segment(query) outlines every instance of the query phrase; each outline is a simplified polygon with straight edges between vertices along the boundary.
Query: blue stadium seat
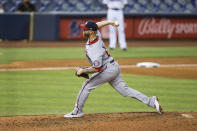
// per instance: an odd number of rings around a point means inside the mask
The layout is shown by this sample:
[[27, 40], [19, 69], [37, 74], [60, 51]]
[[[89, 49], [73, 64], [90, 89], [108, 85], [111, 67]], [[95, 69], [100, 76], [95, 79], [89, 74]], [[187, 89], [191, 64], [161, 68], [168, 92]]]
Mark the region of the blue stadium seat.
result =
[[137, 3], [136, 2], [138, 1], [134, 0], [128, 0], [128, 4], [125, 9], [125, 12], [128, 13], [136, 13], [137, 11], [140, 7], [138, 6], [141, 6]]
[[22, 1], [23, 0], [13, 0], [13, 5], [14, 3], [13, 7], [8, 11], [11, 12], [15, 12], [17, 10], [18, 6]]
[[15, 5], [16, 4], [11, 1], [13, 0], [5, 0], [1, 2], [3, 8], [5, 12], [12, 12], [12, 10], [15, 10], [11, 8], [14, 8]]
[[147, 0], [138, 0], [138, 3], [142, 6], [140, 7], [146, 8], [147, 4]]
[[168, 8], [168, 7], [165, 3], [161, 3], [160, 6], [159, 10], [158, 11], [159, 13], [164, 12], [166, 12]]
[[145, 12], [146, 8], [147, 10], [147, 4], [148, 6], [147, 0], [138, 0], [139, 7], [139, 9], [137, 5], [136, 7], [138, 8], [136, 8], [138, 12]]
[[56, 11], [61, 11], [61, 8], [64, 3], [64, 0], [54, 0], [56, 5], [51, 11], [53, 12]]
[[174, 1], [172, 0], [164, 0], [164, 4], [166, 4], [167, 8], [166, 12], [170, 12], [174, 10], [173, 9]]
[[57, 6], [55, 2], [51, 2], [49, 3], [48, 3], [43, 11], [45, 12], [49, 12], [53, 11], [56, 7]]
[[77, 3], [75, 7], [76, 9], [76, 11], [83, 12], [87, 10], [87, 7], [84, 3], [80, 2], [78, 3]]
[[[127, 13], [172, 13], [197, 13], [197, 0], [128, 0], [128, 4], [124, 11]], [[31, 0], [31, 4], [32, 2], [36, 7], [38, 12], [52, 12], [56, 11], [73, 12], [104, 12], [108, 11], [104, 8], [103, 1], [104, 0]], [[6, 12], [12, 12], [16, 11], [17, 8], [19, 3], [23, 1], [24, 0], [0, 0], [0, 3]]]
[[127, 7], [132, 8], [133, 8], [133, 7], [135, 3], [135, 1], [133, 0], [128, 0], [128, 2]]
[[67, 11], [68, 7], [69, 9], [69, 4], [67, 3], [63, 3], [60, 9], [62, 11]]
[[49, 4], [53, 2], [52, 0], [42, 0], [40, 1], [42, 6], [40, 6], [42, 7], [37, 10], [40, 12], [44, 12], [49, 5]]
[[176, 12], [181, 13], [179, 12], [184, 12], [184, 11], [186, 7], [186, 1], [184, 0], [176, 0], [178, 1], [174, 3], [173, 6], [173, 11]]
[[191, 11], [196, 14], [197, 14], [197, 0], [195, 0], [195, 4], [194, 6], [195, 8]]
[[35, 5], [37, 10], [38, 12], [39, 10], [42, 6], [42, 2], [41, 4], [40, 0], [31, 0], [31, 3]]
[[94, 12], [101, 11], [102, 9], [102, 5], [100, 4], [103, 4], [98, 1], [92, 1], [89, 6], [90, 9]]
[[66, 2], [65, 4], [64, 2], [60, 9], [60, 11], [68, 12], [72, 12], [73, 11], [75, 7], [72, 5]]
[[149, 11], [150, 9], [152, 13], [153, 13], [157, 12], [160, 8], [161, 2], [160, 0], [150, 0], [150, 3], [149, 1], [150, 6]]
[[67, 0], [68, 3], [74, 6], [75, 5], [78, 3], [81, 3], [79, 2], [81, 1], [78, 2], [78, 0]]
[[83, 0], [83, 1], [86, 6], [90, 6], [92, 2], [92, 0]]
[[184, 8], [185, 8], [186, 4], [187, 4], [185, 0], [177, 0], [177, 3], [180, 4], [181, 7]]

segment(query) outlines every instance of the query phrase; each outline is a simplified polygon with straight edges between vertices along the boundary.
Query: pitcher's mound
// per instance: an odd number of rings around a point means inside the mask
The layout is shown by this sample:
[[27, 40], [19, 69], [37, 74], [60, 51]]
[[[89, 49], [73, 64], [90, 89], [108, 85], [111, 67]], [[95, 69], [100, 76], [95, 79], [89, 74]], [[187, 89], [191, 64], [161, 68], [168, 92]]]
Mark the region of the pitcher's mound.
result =
[[[5, 130], [30, 131], [34, 130], [35, 131], [39, 130], [40, 131], [68, 131], [72, 130], [89, 131], [170, 131], [193, 131], [197, 129], [197, 112], [166, 112], [162, 115], [157, 114], [156, 112], [144, 113], [135, 113], [110, 113], [86, 114], [81, 118], [64, 118], [63, 115], [55, 115], [33, 116], [28, 116], [6, 117], [0, 117], [0, 130]], [[193, 117], [188, 118], [183, 116], [182, 114], [187, 114]]]

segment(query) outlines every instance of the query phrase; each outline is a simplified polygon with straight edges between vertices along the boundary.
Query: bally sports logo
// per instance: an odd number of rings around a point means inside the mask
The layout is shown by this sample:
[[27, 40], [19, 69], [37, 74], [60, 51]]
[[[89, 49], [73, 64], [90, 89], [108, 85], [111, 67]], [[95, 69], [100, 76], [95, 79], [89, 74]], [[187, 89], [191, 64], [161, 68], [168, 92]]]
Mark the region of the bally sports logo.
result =
[[173, 36], [182, 35], [197, 35], [197, 20], [195, 19], [188, 19], [190, 20], [182, 19], [174, 19], [160, 18], [162, 19], [156, 18], [143, 18], [145, 19], [140, 19], [140, 20], [137, 27], [138, 33], [140, 36], [147, 35], [164, 35], [169, 39], [173, 37]]

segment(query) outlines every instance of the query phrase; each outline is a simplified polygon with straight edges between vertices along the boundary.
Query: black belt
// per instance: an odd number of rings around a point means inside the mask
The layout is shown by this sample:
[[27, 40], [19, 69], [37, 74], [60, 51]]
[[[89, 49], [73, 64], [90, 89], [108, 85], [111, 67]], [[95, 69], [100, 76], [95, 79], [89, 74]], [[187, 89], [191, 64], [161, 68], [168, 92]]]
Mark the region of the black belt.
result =
[[115, 62], [114, 61], [114, 59], [109, 62], [111, 63]]
[[122, 9], [116, 8], [110, 8], [113, 10], [120, 10]]

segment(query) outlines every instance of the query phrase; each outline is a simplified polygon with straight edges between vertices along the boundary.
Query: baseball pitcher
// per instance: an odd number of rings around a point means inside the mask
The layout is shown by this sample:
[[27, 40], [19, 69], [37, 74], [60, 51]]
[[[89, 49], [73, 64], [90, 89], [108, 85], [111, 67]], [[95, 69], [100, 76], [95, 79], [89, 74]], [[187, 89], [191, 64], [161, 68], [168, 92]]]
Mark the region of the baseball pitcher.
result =
[[[104, 21], [98, 22], [96, 23], [92, 21], [89, 21], [84, 24], [81, 24], [81, 28], [83, 29], [83, 36], [87, 38], [88, 38], [88, 40], [85, 46], [85, 54], [88, 60], [91, 65], [90, 67], [86, 67], [84, 68], [80, 67], [76, 70], [76, 74], [77, 76], [87, 78], [87, 79], [83, 84], [78, 94], [74, 110], [68, 114], [64, 115], [65, 118], [82, 117], [83, 115], [83, 107], [86, 100], [91, 91], [92, 90], [103, 84], [107, 82], [117, 91], [122, 95], [126, 97], [134, 98], [155, 109], [160, 114], [162, 114], [162, 109], [156, 96], [151, 97], [147, 97], [147, 96], [127, 86], [123, 79], [122, 78], [119, 65], [107, 51], [106, 49], [103, 41], [100, 34], [99, 29], [107, 25], [111, 25], [115, 27], [119, 27], [119, 23], [114, 21]], [[88, 74], [92, 74], [93, 72], [93, 75], [89, 78]]]

